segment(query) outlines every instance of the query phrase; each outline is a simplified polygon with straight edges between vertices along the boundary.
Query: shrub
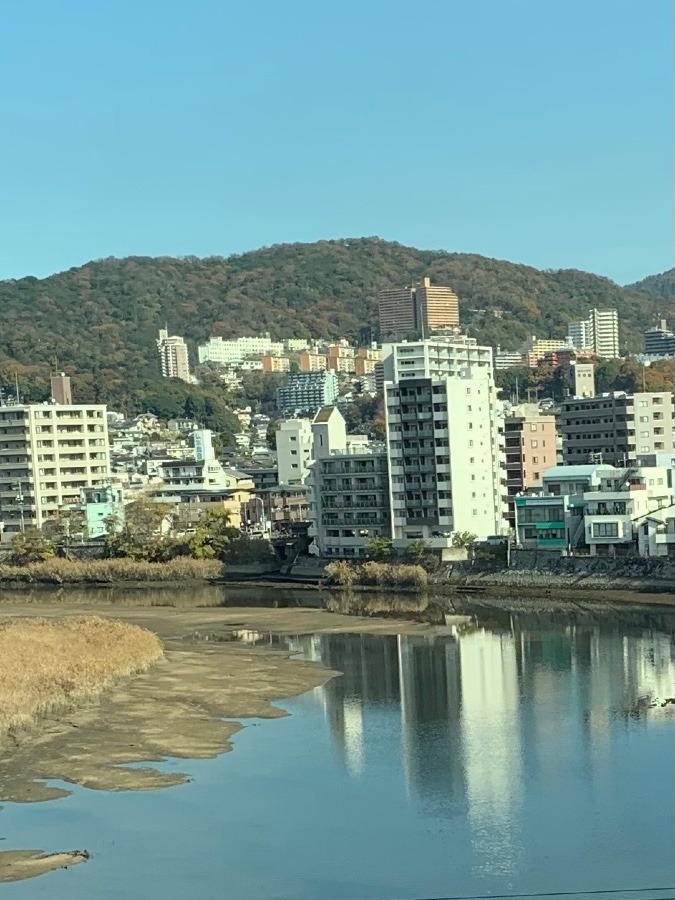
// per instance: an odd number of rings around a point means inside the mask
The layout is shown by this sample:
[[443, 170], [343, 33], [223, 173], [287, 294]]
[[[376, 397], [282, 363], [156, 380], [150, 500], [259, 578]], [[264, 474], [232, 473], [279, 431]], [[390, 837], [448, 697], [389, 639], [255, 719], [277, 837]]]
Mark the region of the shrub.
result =
[[347, 586], [356, 583], [357, 579], [358, 571], [353, 565], [343, 561], [330, 562], [324, 569], [329, 578], [337, 584]]
[[420, 590], [428, 584], [428, 575], [425, 569], [420, 565], [396, 564], [369, 561], [362, 564], [356, 564], [344, 561], [330, 563], [326, 567], [326, 573], [332, 581], [341, 586], [358, 585], [392, 588], [409, 588]]

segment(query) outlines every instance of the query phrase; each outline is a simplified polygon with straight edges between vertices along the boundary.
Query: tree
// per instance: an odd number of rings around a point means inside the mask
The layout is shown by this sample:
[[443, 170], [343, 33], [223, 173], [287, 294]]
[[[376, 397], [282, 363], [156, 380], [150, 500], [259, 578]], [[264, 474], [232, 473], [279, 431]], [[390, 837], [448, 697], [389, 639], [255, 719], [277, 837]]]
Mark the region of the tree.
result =
[[55, 515], [46, 520], [42, 527], [43, 533], [55, 543], [68, 547], [76, 535], [86, 535], [86, 515], [82, 509], [65, 507], [57, 511]]
[[390, 539], [380, 536], [373, 536], [366, 546], [366, 551], [368, 556], [375, 560], [383, 560], [392, 556], [393, 552], [393, 545]]
[[416, 562], [420, 561], [429, 555], [431, 549], [429, 544], [423, 539], [419, 539], [410, 541], [406, 548], [406, 556], [411, 560]]
[[230, 515], [228, 511], [222, 508], [205, 511], [201, 516], [194, 534], [189, 538], [188, 545], [192, 556], [196, 558], [222, 558], [232, 540], [240, 534], [239, 530], [230, 525]]
[[457, 532], [453, 533], [451, 543], [453, 548], [469, 548], [475, 543], [477, 536], [467, 531]]
[[46, 535], [36, 528], [30, 528], [15, 535], [12, 540], [12, 548], [13, 552], [12, 561], [16, 564], [23, 565], [36, 562], [41, 562], [54, 556], [54, 547]]
[[[136, 539], [143, 540], [156, 536], [166, 530], [170, 530], [171, 513], [167, 505], [147, 498], [142, 498], [128, 504], [125, 508], [125, 530]], [[166, 524], [167, 528], [162, 527]]]

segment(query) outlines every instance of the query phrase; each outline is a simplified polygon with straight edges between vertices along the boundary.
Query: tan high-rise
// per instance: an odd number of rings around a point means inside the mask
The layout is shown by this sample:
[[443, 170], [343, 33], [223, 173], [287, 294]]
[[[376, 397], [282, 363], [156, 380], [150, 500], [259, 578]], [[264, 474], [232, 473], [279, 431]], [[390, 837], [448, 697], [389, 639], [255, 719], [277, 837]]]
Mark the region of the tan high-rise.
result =
[[425, 333], [442, 330], [449, 330], [459, 327], [459, 303], [457, 295], [448, 287], [432, 285], [430, 277], [425, 277], [416, 290], [418, 325]]
[[380, 332], [383, 339], [400, 339], [421, 331], [426, 336], [431, 332], [452, 330], [459, 327], [459, 303], [457, 295], [448, 287], [437, 285], [432, 285], [430, 277], [425, 277], [419, 285], [381, 290], [378, 295]]

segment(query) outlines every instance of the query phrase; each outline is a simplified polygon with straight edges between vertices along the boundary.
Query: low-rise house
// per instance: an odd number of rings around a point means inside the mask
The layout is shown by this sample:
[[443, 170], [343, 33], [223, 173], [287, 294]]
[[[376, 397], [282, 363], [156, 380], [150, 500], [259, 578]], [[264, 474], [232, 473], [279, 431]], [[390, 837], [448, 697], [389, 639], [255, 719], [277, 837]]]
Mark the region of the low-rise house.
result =
[[[635, 553], [650, 546], [648, 538], [653, 530], [655, 536], [660, 525], [668, 527], [666, 521], [659, 518], [660, 512], [673, 508], [673, 486], [672, 469], [664, 467], [622, 467], [585, 465], [580, 466], [556, 466], [544, 473], [542, 490], [519, 495], [515, 500], [516, 542], [523, 548], [573, 551], [584, 548], [592, 555], [610, 555]], [[640, 526], [646, 522], [648, 526], [640, 541]]]

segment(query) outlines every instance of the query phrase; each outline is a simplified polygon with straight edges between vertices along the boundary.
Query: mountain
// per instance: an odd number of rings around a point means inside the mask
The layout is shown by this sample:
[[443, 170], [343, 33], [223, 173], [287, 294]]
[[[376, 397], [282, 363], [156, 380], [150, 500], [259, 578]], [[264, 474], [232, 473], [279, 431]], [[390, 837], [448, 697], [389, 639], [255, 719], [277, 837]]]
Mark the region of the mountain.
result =
[[[665, 272], [648, 277], [642, 280], [627, 286], [627, 289], [645, 294], [653, 298], [658, 299], [671, 301], [675, 299], [675, 267]], [[664, 315], [672, 311], [672, 307], [668, 308], [668, 304], [661, 304]]]
[[78, 397], [138, 407], [149, 389], [169, 391], [166, 381], [161, 387], [155, 343], [158, 329], [167, 323], [171, 333], [184, 335], [193, 349], [212, 334], [228, 337], [269, 331], [274, 336], [356, 337], [360, 326], [377, 321], [376, 293], [381, 287], [410, 283], [428, 274], [435, 283], [450, 285], [460, 297], [461, 320], [468, 333], [485, 342], [515, 349], [527, 336], [564, 337], [567, 321], [585, 316], [590, 307], [617, 307], [621, 322], [622, 347], [641, 349], [641, 330], [653, 324], [663, 307], [663, 298], [636, 286], [622, 287], [608, 279], [576, 270], [546, 271], [471, 254], [419, 250], [373, 237], [302, 244], [279, 245], [225, 258], [111, 258], [94, 261], [44, 279], [30, 277], [0, 282], [0, 379], [11, 384], [17, 370], [28, 393], [45, 392], [49, 369], [56, 366], [77, 376]]

